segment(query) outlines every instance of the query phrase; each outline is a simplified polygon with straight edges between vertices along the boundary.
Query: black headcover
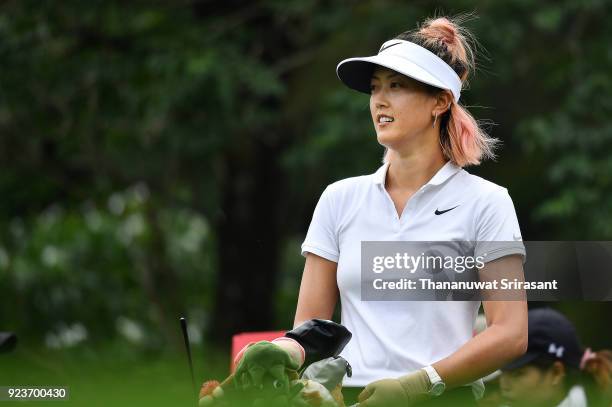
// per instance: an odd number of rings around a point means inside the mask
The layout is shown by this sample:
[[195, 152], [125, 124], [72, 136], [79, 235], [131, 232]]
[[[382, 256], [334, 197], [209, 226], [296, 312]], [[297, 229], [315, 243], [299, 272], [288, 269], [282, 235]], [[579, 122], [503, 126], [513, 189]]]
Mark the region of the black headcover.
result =
[[306, 356], [303, 368], [314, 362], [330, 357], [337, 356], [351, 339], [352, 335], [348, 329], [342, 325], [329, 320], [312, 319], [287, 332], [285, 336], [296, 340], [304, 348]]
[[10, 332], [0, 332], [0, 353], [3, 353], [8, 352], [14, 349], [16, 345], [17, 341], [17, 338], [15, 334]]

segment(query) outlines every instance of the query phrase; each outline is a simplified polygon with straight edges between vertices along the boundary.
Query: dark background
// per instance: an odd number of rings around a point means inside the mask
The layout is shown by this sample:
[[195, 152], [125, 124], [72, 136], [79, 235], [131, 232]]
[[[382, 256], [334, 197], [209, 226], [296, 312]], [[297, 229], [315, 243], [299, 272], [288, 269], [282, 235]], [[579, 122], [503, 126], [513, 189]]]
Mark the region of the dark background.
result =
[[[514, 201], [525, 240], [612, 240], [612, 82], [611, 1], [443, 1], [432, 7], [431, 2], [287, 0], [243, 1], [2, 1], [0, 11], [0, 329], [18, 332], [22, 353], [13, 355], [13, 369], [27, 353], [32, 364], [54, 370], [67, 353], [73, 355], [75, 370], [85, 360], [97, 365], [110, 348], [113, 360], [183, 354], [177, 316], [187, 315], [198, 358], [225, 369], [230, 335], [243, 331], [291, 328], [303, 262], [299, 249], [318, 197], [326, 185], [341, 178], [375, 172], [382, 156], [369, 115], [368, 97], [341, 86], [334, 69], [342, 58], [375, 53], [381, 43], [432, 15], [474, 12], [479, 16], [465, 24], [479, 41], [476, 74], [462, 94], [462, 102], [503, 144], [497, 160], [467, 170], [508, 188]], [[555, 303], [576, 323], [584, 342], [597, 348], [611, 344], [609, 303]]]

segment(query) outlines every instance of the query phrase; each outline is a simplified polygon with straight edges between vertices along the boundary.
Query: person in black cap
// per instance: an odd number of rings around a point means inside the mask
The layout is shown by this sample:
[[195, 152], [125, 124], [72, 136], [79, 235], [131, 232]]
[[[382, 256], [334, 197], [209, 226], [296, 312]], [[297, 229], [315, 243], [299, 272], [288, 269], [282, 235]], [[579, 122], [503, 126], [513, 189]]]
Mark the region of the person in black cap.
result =
[[571, 407], [594, 406], [610, 406], [612, 401], [610, 394], [610, 385], [612, 369], [612, 353], [606, 350], [593, 353], [588, 347], [585, 351], [581, 346], [574, 326], [563, 314], [548, 307], [531, 309], [528, 314], [528, 350], [524, 355], [503, 367], [499, 382], [502, 396], [512, 406], [548, 406]]

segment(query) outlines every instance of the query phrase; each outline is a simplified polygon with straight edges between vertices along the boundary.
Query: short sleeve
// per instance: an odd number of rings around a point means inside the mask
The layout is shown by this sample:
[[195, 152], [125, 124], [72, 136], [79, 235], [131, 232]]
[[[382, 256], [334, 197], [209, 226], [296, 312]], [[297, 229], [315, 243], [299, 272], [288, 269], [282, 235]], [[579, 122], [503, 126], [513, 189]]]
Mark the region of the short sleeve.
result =
[[307, 252], [315, 254], [326, 259], [337, 263], [339, 258], [339, 247], [337, 234], [335, 210], [332, 193], [329, 185], [323, 192], [317, 204], [305, 239], [301, 246], [301, 254], [305, 257]]
[[476, 215], [475, 224], [476, 241], [475, 246], [475, 256], [483, 256], [486, 262], [494, 260], [508, 255], [517, 254], [523, 256], [523, 263], [526, 259], [526, 252], [522, 239], [519, 225], [514, 206], [511, 198], [505, 188], [498, 188], [491, 193], [484, 197], [480, 209]]

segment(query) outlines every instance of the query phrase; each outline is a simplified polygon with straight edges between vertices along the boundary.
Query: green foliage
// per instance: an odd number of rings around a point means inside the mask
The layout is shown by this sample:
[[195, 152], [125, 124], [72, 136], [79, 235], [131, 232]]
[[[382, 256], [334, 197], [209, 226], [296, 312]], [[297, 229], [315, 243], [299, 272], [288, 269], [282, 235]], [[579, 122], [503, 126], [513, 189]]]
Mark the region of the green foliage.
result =
[[545, 6], [535, 15], [536, 27], [543, 32], [541, 36], [533, 36], [537, 47], [545, 47], [540, 41], [548, 30], [557, 35], [557, 47], [552, 62], [536, 56], [534, 62], [541, 61], [547, 69], [546, 76], [557, 80], [545, 80], [540, 90], [552, 103], [545, 107], [542, 113], [526, 115], [518, 129], [524, 151], [532, 157], [543, 157], [548, 163], [548, 167], [540, 181], [550, 183], [551, 193], [534, 209], [534, 220], [552, 222], [555, 239], [609, 240], [612, 235], [612, 220], [609, 215], [612, 210], [612, 159], [609, 153], [612, 148], [612, 128], [608, 122], [612, 112], [612, 80], [609, 73], [612, 68], [609, 47], [601, 40], [612, 34], [604, 19], [610, 7], [596, 1], [589, 8], [569, 3]]
[[[2, 307], [0, 319], [8, 323], [2, 328], [16, 330], [26, 342], [36, 337], [49, 339], [54, 333], [76, 323], [84, 324], [88, 340], [101, 341], [116, 338], [121, 331], [119, 327], [123, 318], [129, 318], [142, 325], [143, 334], [142, 345], [160, 346], [158, 320], [144, 306], [143, 297], [147, 292], [150, 277], [148, 259], [155, 233], [161, 232], [167, 244], [166, 261], [177, 273], [182, 283], [180, 289], [185, 306], [202, 310], [213, 296], [214, 280], [210, 228], [205, 218], [188, 210], [166, 209], [160, 213], [159, 230], [151, 225], [147, 212], [152, 204], [148, 190], [142, 185], [136, 185], [126, 190], [112, 194], [104, 206], [87, 202], [79, 208], [67, 210], [58, 205], [50, 207], [26, 223], [15, 219], [10, 225], [9, 233], [2, 248], [3, 257], [0, 283], [4, 301], [8, 304], [20, 304], [14, 307]], [[193, 321], [201, 327], [206, 317], [199, 311], [200, 321]]]

